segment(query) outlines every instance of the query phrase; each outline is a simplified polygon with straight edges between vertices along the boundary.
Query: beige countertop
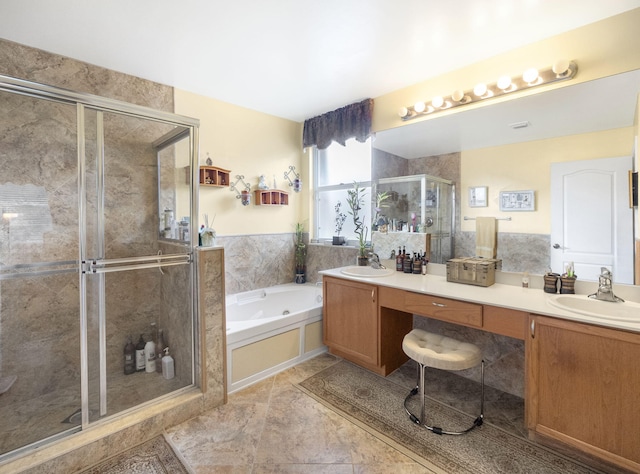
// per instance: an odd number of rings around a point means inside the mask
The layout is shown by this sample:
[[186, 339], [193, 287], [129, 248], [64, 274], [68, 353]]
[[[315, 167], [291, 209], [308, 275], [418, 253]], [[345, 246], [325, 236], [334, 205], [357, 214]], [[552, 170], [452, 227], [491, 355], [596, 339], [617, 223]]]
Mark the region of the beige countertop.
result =
[[[636, 320], [619, 320], [606, 317], [592, 316], [555, 307], [549, 301], [559, 295], [547, 294], [542, 289], [542, 275], [530, 275], [530, 288], [523, 288], [521, 284], [521, 274], [501, 272], [496, 273], [496, 283], [488, 287], [482, 287], [446, 281], [446, 265], [429, 264], [429, 271], [427, 275], [417, 275], [394, 271], [393, 275], [378, 277], [360, 277], [345, 275], [341, 271], [344, 267], [320, 271], [321, 275], [330, 276], [413, 292], [427, 294], [475, 303], [503, 307], [526, 312], [554, 317], [640, 333], [640, 311]], [[614, 293], [628, 301], [636, 302], [640, 301], [640, 287], [636, 286], [613, 284]], [[576, 293], [585, 297], [597, 290], [597, 282], [581, 282], [577, 280], [576, 285]], [[387, 268], [394, 268], [394, 262], [384, 262]], [[625, 303], [603, 303], [614, 305]]]

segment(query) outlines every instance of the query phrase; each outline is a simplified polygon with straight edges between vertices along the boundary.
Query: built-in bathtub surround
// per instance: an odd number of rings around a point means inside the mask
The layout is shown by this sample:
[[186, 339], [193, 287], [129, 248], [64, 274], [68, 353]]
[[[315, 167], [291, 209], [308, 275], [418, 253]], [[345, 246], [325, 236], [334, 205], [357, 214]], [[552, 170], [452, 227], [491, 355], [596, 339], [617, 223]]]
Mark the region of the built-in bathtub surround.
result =
[[310, 359], [327, 350], [322, 341], [322, 288], [312, 283], [301, 284], [289, 283], [227, 296], [226, 305], [227, 389], [230, 394], [301, 362]]
[[199, 319], [198, 323], [200, 337], [198, 342], [201, 346], [201, 358], [196, 361], [197, 366], [196, 377], [204, 393], [203, 408], [208, 409], [218, 406], [226, 402], [227, 391], [224, 377], [225, 369], [225, 350], [226, 342], [225, 329], [225, 279], [224, 252], [223, 248], [198, 248], [196, 252], [196, 260], [198, 268]]
[[[280, 234], [258, 234], [231, 236], [218, 236], [215, 245], [225, 247], [225, 294], [236, 294], [261, 288], [293, 282], [295, 278], [295, 263], [294, 258], [295, 232]], [[308, 236], [305, 232], [304, 240], [308, 242]], [[307, 272], [310, 265], [307, 259]]]

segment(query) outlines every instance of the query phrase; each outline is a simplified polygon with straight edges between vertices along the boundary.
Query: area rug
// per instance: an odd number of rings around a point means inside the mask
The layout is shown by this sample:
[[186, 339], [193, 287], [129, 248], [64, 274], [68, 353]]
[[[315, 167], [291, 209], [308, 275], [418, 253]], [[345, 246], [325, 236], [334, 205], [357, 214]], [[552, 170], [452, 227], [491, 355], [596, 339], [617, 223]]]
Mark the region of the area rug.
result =
[[[345, 361], [341, 361], [298, 384], [303, 391], [330, 408], [434, 472], [450, 474], [466, 473], [481, 474], [509, 473], [564, 474], [595, 473], [600, 472], [571, 459], [490, 424], [486, 419], [483, 425], [463, 436], [439, 436], [410, 421], [403, 408], [403, 403], [410, 387], [402, 387], [391, 381]], [[464, 429], [472, 424], [477, 415], [472, 416], [428, 398], [427, 405], [428, 421], [449, 430]], [[419, 397], [411, 401], [417, 403], [410, 408], [419, 414]]]
[[95, 466], [82, 472], [85, 474], [189, 474], [189, 472], [182, 463], [163, 436], [158, 436], [136, 447], [126, 451]]

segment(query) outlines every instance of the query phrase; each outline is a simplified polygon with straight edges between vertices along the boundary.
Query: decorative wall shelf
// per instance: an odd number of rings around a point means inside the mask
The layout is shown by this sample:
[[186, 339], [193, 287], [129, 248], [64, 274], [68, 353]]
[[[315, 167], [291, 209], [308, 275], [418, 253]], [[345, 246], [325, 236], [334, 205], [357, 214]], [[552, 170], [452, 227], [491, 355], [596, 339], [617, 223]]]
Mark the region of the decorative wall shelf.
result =
[[199, 182], [201, 186], [216, 187], [228, 187], [230, 184], [230, 170], [228, 170], [213, 166], [200, 166], [199, 171]]
[[288, 193], [283, 191], [277, 190], [258, 190], [254, 191], [255, 197], [255, 205], [277, 206], [288, 205]]

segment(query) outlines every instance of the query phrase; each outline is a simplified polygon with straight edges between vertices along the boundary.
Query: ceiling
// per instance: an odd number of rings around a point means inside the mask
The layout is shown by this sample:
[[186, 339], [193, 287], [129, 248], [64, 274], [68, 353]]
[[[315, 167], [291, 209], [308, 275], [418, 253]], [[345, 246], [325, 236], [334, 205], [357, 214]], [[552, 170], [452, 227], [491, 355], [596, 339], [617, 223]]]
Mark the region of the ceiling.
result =
[[338, 0], [132, 0], [87, 1], [83, 0], [0, 0], [0, 34], [2, 38], [165, 84], [251, 109], [299, 122], [305, 119], [369, 97], [376, 97], [524, 45], [640, 6], [640, 0]]

